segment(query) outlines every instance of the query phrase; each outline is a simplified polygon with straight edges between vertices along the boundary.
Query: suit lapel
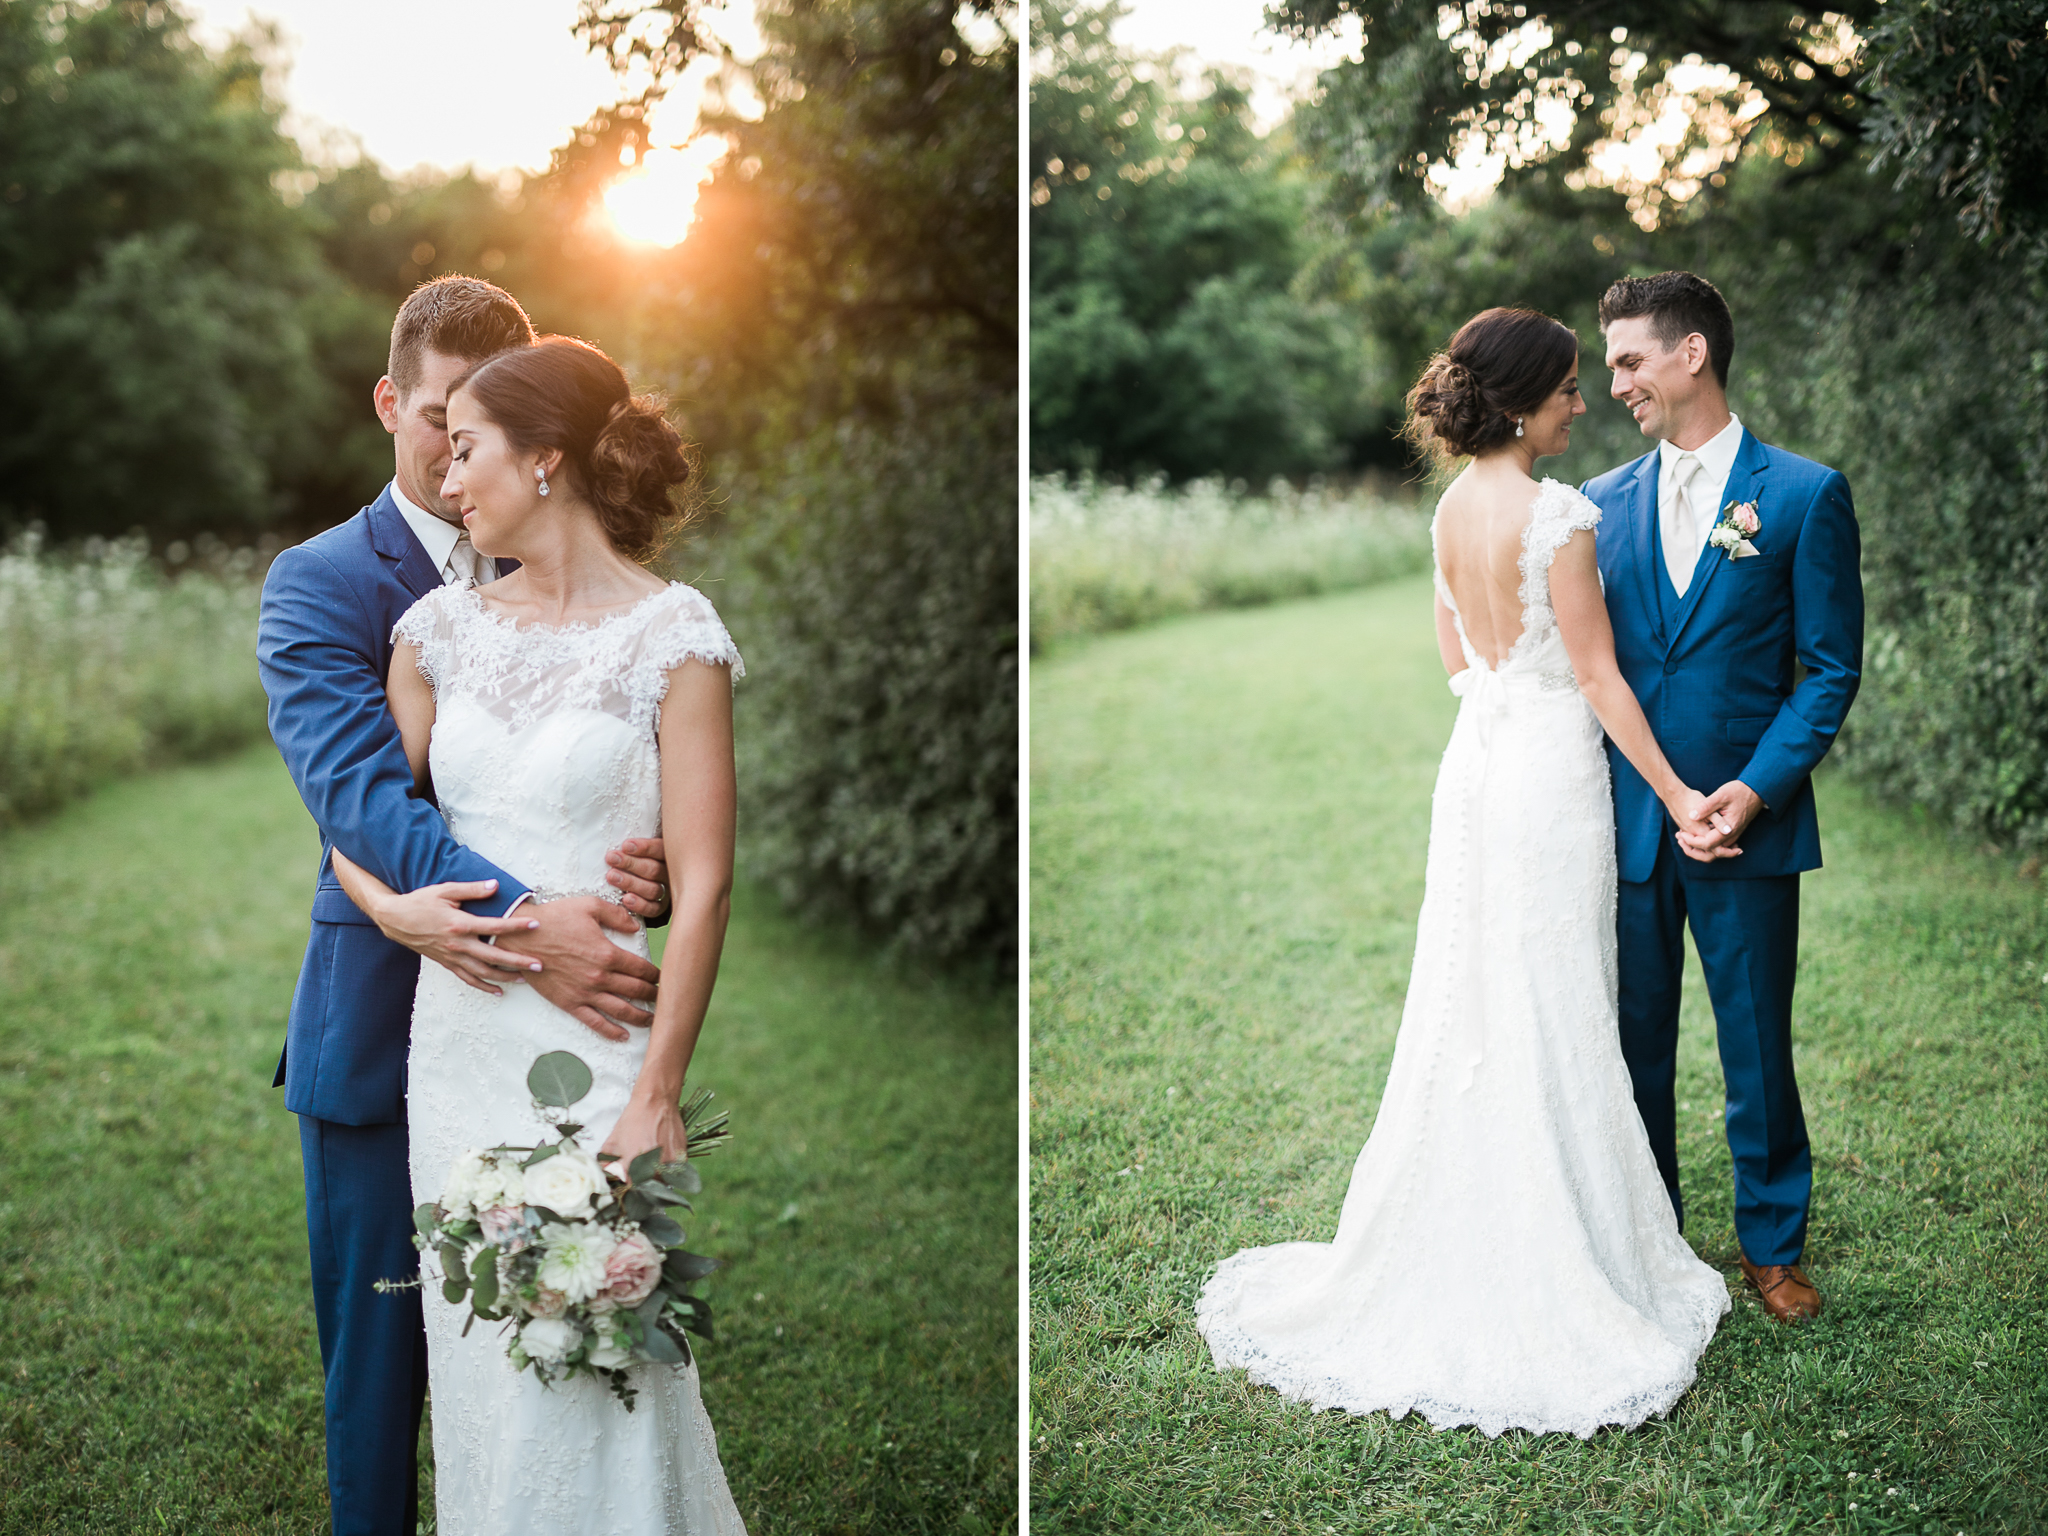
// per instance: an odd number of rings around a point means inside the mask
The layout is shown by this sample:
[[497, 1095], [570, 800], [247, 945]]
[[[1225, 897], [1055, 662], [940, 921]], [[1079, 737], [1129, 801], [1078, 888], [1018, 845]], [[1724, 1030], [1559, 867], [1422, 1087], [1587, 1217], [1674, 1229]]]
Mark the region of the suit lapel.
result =
[[433, 568], [427, 555], [400, 512], [388, 486], [368, 510], [373, 546], [381, 557], [394, 566], [397, 579], [415, 599], [420, 598], [442, 585], [440, 573]]
[[[1715, 522], [1719, 521], [1720, 510], [1729, 504], [1755, 501], [1763, 494], [1763, 474], [1769, 459], [1759, 440], [1745, 428], [1738, 454], [1723, 492], [1720, 507], [1715, 508]], [[1676, 647], [1688, 623], [1701, 604], [1707, 590], [1729, 559], [1725, 552], [1708, 545], [1702, 549], [1700, 564], [1695, 570], [1671, 633], [1667, 652]]]
[[1653, 450], [1640, 463], [1628, 506], [1632, 544], [1632, 567], [1637, 578], [1638, 594], [1650, 630], [1661, 642], [1665, 637], [1664, 606], [1654, 585], [1663, 579], [1655, 541], [1656, 498], [1659, 455]]

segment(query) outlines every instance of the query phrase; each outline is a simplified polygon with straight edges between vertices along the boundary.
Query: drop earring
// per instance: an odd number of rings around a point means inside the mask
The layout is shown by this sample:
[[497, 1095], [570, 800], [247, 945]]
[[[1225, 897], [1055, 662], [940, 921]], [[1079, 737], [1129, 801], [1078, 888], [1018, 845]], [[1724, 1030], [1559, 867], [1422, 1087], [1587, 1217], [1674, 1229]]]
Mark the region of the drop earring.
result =
[[1524, 436], [1524, 418], [1517, 418], [1517, 424], [1515, 436], [1519, 438]]
[[550, 487], [543, 473], [538, 478], [537, 490], [539, 495], [544, 498], [550, 495]]

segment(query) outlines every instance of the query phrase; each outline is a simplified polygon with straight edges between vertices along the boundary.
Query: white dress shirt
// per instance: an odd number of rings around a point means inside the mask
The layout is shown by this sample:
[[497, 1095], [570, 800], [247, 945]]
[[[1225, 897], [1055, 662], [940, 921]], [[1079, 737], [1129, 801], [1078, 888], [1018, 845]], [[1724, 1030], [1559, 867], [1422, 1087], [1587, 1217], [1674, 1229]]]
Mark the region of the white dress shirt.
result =
[[474, 560], [476, 571], [475, 579], [480, 585], [497, 579], [495, 560], [478, 552], [467, 541], [466, 530], [419, 507], [408, 498], [394, 479], [389, 488], [394, 502], [440, 575], [443, 586], [469, 580], [469, 572], [461, 568], [456, 551], [459, 542]]
[[[1694, 450], [1682, 450], [1666, 439], [1659, 442], [1658, 524], [1663, 533], [1664, 554], [1674, 589], [1683, 597], [1711, 529], [1719, 519], [1724, 493], [1741, 445], [1744, 430], [1738, 417], [1731, 415], [1728, 423], [1712, 438]], [[1700, 464], [1687, 489], [1694, 527], [1682, 542], [1670, 536], [1677, 492], [1679, 459], [1688, 454]]]

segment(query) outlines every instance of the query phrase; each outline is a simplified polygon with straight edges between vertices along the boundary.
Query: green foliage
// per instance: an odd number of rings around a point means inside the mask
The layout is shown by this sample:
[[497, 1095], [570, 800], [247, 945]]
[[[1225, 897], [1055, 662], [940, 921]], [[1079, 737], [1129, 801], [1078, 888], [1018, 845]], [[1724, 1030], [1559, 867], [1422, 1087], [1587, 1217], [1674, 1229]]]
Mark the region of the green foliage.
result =
[[1363, 420], [1365, 366], [1356, 329], [1342, 309], [1303, 297], [1292, 286], [1305, 257], [1309, 189], [1280, 146], [1251, 132], [1244, 91], [1215, 75], [1199, 100], [1181, 96], [1162, 62], [1133, 58], [1108, 41], [1119, 5], [1070, 11], [1034, 6], [1035, 42], [1049, 57], [1031, 85], [1032, 457], [1035, 469], [1185, 476], [1211, 472], [1257, 477], [1342, 465]]
[[42, 520], [61, 538], [147, 526], [172, 532], [253, 530], [275, 517], [298, 462], [317, 454], [335, 403], [317, 365], [311, 307], [332, 288], [304, 220], [282, 202], [272, 180], [299, 174], [298, 151], [276, 131], [277, 105], [262, 94], [260, 60], [242, 44], [214, 57], [194, 45], [180, 11], [165, 5], [70, 6], [21, 3], [0, 7], [0, 283], [0, 524]]
[[[297, 1126], [269, 1085], [306, 936], [305, 891], [319, 839], [268, 744], [225, 762], [128, 781], [0, 841], [0, 1144], [9, 1173], [0, 1238], [0, 1346], [8, 1363], [0, 1410], [0, 1532], [313, 1532], [327, 1529], [320, 1363], [311, 1302]], [[727, 1154], [691, 1231], [728, 1262], [695, 1285], [718, 1307], [718, 1347], [703, 1364], [703, 1392], [736, 1499], [753, 1532], [1014, 1532], [1017, 1470], [1016, 1064], [1014, 1000], [972, 987], [880, 975], [861, 947], [793, 924], [758, 887], [738, 890], [719, 984], [693, 1066], [744, 1108], [750, 1134]]]
[[928, 399], [893, 424], [850, 420], [795, 444], [733, 485], [731, 604], [750, 670], [739, 696], [742, 861], [803, 912], [851, 917], [886, 934], [903, 953], [948, 958], [975, 956], [1001, 970], [1014, 963], [1017, 914], [1017, 774], [1016, 477], [1014, 395], [990, 389], [978, 398], [964, 386], [953, 400]]
[[2048, 1428], [2039, 1407], [2048, 1343], [2030, 1322], [2048, 1301], [2043, 1160], [2048, 1153], [2048, 910], [2014, 861], [1958, 848], [1834, 773], [1818, 779], [1827, 869], [1806, 878], [1795, 1035], [1817, 1181], [1806, 1262], [1829, 1302], [1818, 1322], [1784, 1329], [1740, 1288], [1719, 1062], [1698, 966], [1687, 976], [1678, 1065], [1679, 1151], [1691, 1243], [1729, 1278], [1733, 1306], [1671, 1417], [1591, 1439], [1431, 1430], [1421, 1420], [1319, 1413], [1215, 1369], [1193, 1324], [1194, 1302], [1215, 1264], [1240, 1247], [1329, 1238], [1384, 1086], [1412, 962], [1433, 779], [1455, 710], [1434, 650], [1428, 582], [1416, 579], [1333, 599], [1200, 618], [1069, 647], [1032, 667], [1034, 890], [1032, 994], [1032, 1526], [1071, 1533], [1370, 1532], [2029, 1532], [2039, 1529]]
[[1428, 521], [1407, 496], [1368, 490], [1338, 492], [1313, 484], [1304, 492], [1277, 478], [1260, 497], [1215, 480], [1194, 481], [1171, 491], [1158, 479], [1127, 488], [1083, 478], [1039, 477], [1031, 492], [1030, 634], [1034, 652], [1083, 635], [1124, 628], [1209, 608], [1246, 606], [1358, 587], [1428, 569]]
[[2010, 231], [2036, 238], [2048, 235], [2048, 4], [2041, 0], [1975, 0], [1965, 8], [1930, 0], [1893, 0], [1869, 26], [1866, 94], [1874, 104], [1865, 132], [1878, 151], [1873, 169], [1896, 161], [1899, 177], [1929, 183], [1941, 197], [1962, 199], [1959, 218], [1965, 230], [1984, 239]]
[[253, 660], [259, 591], [253, 551], [230, 555], [216, 546], [181, 577], [167, 578], [139, 540], [90, 541], [65, 558], [43, 553], [36, 535], [27, 533], [0, 551], [0, 826], [49, 810], [111, 776], [182, 758], [205, 756], [264, 736], [265, 704]]
[[[1601, 0], [1556, 7], [1471, 1], [1448, 12], [1434, 0], [1393, 0], [1367, 8], [1360, 0], [1275, 0], [1267, 14], [1282, 30], [1309, 37], [1356, 17], [1364, 22], [1365, 47], [1322, 76], [1323, 99], [1306, 117], [1304, 136], [1346, 207], [1357, 210], [1393, 203], [1419, 207], [1426, 200], [1425, 173], [1472, 130], [1508, 157], [1510, 186], [1526, 166], [1582, 167], [1587, 150], [1608, 131], [1633, 78], [1614, 66], [1641, 53], [1649, 84], [1686, 59], [1724, 64], [1764, 96], [1768, 110], [1747, 130], [1753, 135], [1767, 124], [1795, 161], [1811, 150], [1823, 166], [1837, 165], [1854, 150], [1861, 120], [1854, 59], [1840, 56], [1837, 21], [1860, 28], [1884, 13], [1884, 0], [1844, 0], [1821, 13], [1788, 0], [1745, 0], [1742, 4], [1672, 5], [1665, 0]], [[1560, 154], [1532, 135], [1539, 99], [1567, 103], [1578, 114], [1569, 144]], [[1549, 37], [1538, 47], [1530, 24], [1540, 19]]]

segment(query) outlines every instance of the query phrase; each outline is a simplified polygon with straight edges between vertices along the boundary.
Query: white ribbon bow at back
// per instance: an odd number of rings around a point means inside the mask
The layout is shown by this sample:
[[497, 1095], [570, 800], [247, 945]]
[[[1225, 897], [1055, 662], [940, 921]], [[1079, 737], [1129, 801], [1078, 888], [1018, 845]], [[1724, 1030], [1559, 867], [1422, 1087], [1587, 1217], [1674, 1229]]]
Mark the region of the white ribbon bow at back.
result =
[[1508, 692], [1505, 682], [1494, 669], [1471, 663], [1467, 668], [1451, 676], [1447, 684], [1455, 696], [1472, 701], [1476, 726], [1482, 749], [1490, 747], [1493, 722], [1507, 710]]

